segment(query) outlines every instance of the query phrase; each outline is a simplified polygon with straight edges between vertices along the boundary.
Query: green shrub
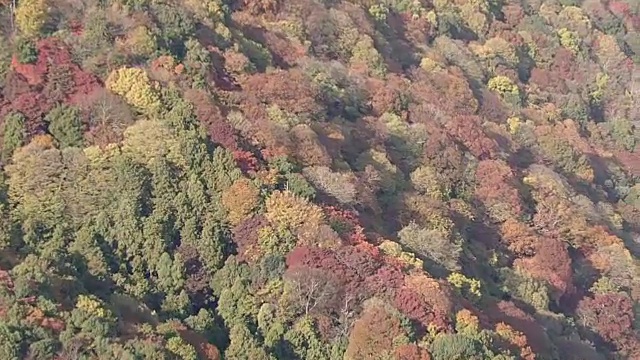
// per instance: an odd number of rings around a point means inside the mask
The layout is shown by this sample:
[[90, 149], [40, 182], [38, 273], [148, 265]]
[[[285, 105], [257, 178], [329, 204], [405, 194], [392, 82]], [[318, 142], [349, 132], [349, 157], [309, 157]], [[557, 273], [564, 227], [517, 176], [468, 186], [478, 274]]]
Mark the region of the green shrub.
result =
[[176, 336], [177, 337], [172, 337], [167, 340], [166, 347], [169, 351], [177, 355], [183, 360], [197, 360], [198, 356], [194, 347], [186, 342], [181, 338]]
[[613, 140], [617, 146], [632, 152], [635, 148], [637, 143], [637, 138], [635, 132], [635, 127], [628, 119], [624, 118], [616, 118], [610, 122], [610, 128], [611, 136]]
[[80, 147], [84, 144], [83, 137], [83, 125], [80, 117], [80, 113], [78, 109], [64, 105], [60, 105], [49, 112], [45, 118], [45, 122], [48, 123], [48, 127], [49, 131], [59, 143], [61, 148], [68, 147]]
[[311, 200], [316, 197], [316, 190], [309, 183], [305, 177], [300, 174], [296, 173], [290, 173], [286, 175], [287, 189], [293, 193], [297, 195], [306, 199]]
[[510, 269], [501, 269], [500, 274], [502, 281], [502, 290], [509, 294], [514, 298], [522, 301], [532, 306], [538, 310], [548, 310], [549, 302], [549, 290], [546, 284], [529, 276], [514, 271]]
[[4, 118], [3, 140], [2, 157], [5, 161], [11, 158], [14, 151], [22, 145], [26, 137], [25, 118], [21, 113], [10, 113]]
[[24, 38], [19, 39], [16, 45], [17, 58], [20, 63], [25, 64], [31, 64], [36, 62], [38, 56], [36, 46], [33, 40]]
[[482, 359], [480, 350], [475, 340], [467, 336], [458, 334], [439, 334], [431, 344], [430, 349], [431, 354], [434, 360], [478, 360]]

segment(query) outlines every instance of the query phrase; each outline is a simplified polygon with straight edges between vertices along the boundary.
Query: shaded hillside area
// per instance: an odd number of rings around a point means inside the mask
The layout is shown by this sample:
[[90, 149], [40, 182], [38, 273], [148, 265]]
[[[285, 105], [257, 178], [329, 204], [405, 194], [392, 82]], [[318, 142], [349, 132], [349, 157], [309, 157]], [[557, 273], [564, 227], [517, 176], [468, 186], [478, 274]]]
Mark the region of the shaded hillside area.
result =
[[631, 0], [3, 0], [0, 9], [0, 359], [61, 360], [117, 359], [246, 360], [575, 360], [640, 359], [640, 156], [636, 150], [640, 141], [640, 2]]

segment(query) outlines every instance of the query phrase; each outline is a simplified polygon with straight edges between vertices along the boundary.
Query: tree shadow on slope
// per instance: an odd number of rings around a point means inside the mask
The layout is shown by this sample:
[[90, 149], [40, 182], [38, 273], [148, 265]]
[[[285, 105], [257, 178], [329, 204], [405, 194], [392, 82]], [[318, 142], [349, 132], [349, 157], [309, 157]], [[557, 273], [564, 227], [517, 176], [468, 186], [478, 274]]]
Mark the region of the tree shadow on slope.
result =
[[241, 31], [246, 38], [259, 44], [267, 50], [270, 54], [272, 59], [272, 63], [275, 67], [286, 70], [295, 65], [294, 61], [295, 61], [294, 55], [298, 52], [300, 56], [304, 55], [290, 43], [292, 42], [282, 33], [271, 31], [262, 27], [243, 23], [235, 23], [234, 26]]

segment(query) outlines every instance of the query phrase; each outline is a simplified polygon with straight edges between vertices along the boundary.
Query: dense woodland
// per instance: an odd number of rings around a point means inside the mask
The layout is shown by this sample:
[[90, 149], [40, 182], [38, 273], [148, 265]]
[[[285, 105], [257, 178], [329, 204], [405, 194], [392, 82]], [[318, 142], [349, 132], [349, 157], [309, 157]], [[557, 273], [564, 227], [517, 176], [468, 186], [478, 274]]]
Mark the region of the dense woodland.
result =
[[640, 137], [640, 0], [0, 0], [0, 360], [27, 359], [429, 360], [640, 359], [640, 156], [636, 151]]

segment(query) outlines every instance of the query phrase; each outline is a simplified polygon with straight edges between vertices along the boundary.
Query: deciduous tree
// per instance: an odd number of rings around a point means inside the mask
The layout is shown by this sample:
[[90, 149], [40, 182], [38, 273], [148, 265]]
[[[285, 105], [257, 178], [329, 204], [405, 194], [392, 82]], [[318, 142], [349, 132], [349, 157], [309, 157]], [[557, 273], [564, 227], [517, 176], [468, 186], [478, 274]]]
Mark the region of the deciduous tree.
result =
[[48, 7], [49, 5], [46, 0], [24, 0], [19, 2], [15, 12], [16, 23], [20, 31], [27, 37], [35, 37], [39, 34], [47, 19], [48, 15]]
[[242, 178], [237, 180], [228, 188], [223, 191], [221, 200], [223, 205], [228, 212], [228, 219], [233, 226], [238, 224], [255, 210], [259, 203], [260, 198], [259, 189], [248, 179]]
[[422, 258], [433, 262], [438, 265], [450, 270], [458, 270], [460, 266], [458, 262], [462, 249], [460, 245], [443, 236], [438, 231], [422, 228], [415, 223], [412, 223], [402, 229], [398, 234], [401, 243]]
[[320, 208], [304, 199], [295, 195], [288, 191], [274, 191], [266, 201], [266, 216], [268, 220], [277, 226], [283, 226], [294, 231], [298, 229], [303, 223], [321, 223], [324, 219], [324, 215]]
[[359, 319], [355, 322], [352, 330], [349, 336], [349, 344], [344, 356], [345, 360], [351, 360], [369, 358], [392, 358], [395, 348], [409, 342], [408, 336], [402, 325], [401, 320], [397, 313], [379, 300], [373, 299], [368, 303]]
[[320, 269], [312, 269], [301, 267], [297, 267], [286, 272], [284, 276], [286, 286], [290, 289], [288, 295], [296, 313], [305, 315], [314, 314], [321, 314], [338, 306], [340, 299], [340, 285], [337, 279], [333, 278], [332, 274]]
[[123, 67], [112, 72], [106, 80], [106, 87], [112, 92], [121, 96], [130, 104], [146, 114], [150, 114], [159, 110], [161, 105], [159, 96], [153, 87], [145, 71], [139, 68]]
[[632, 308], [632, 301], [626, 294], [620, 293], [608, 293], [606, 294], [597, 294], [592, 297], [585, 298], [579, 303], [577, 312], [581, 323], [585, 326], [595, 330], [604, 340], [612, 344], [617, 348], [621, 350], [629, 349], [634, 346], [637, 346], [637, 339], [633, 331], [634, 314]]

